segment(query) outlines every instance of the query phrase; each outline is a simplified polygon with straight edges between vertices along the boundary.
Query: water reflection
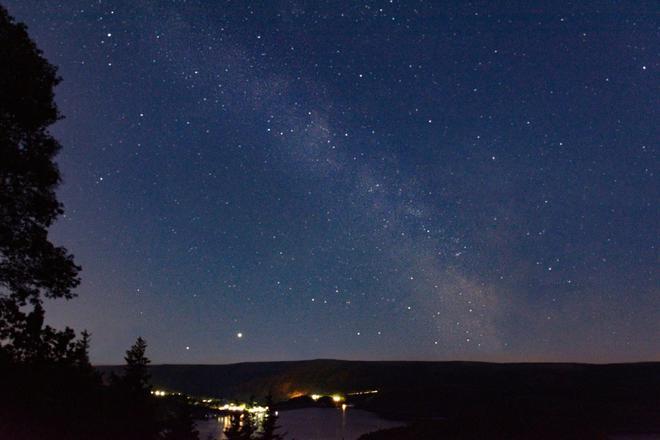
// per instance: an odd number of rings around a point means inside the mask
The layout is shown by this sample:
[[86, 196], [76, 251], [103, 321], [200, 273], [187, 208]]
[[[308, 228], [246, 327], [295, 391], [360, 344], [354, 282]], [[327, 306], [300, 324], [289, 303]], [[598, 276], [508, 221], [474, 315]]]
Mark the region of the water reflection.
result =
[[[295, 410], [283, 411], [279, 413], [278, 424], [282, 427], [278, 432], [287, 434], [285, 438], [289, 440], [354, 440], [363, 434], [381, 429], [400, 426], [404, 423], [386, 420], [371, 412], [350, 408], [344, 406], [340, 409], [330, 408], [310, 408]], [[224, 416], [217, 419], [201, 421], [197, 424], [201, 440], [227, 440], [223, 433], [230, 423], [230, 416]]]

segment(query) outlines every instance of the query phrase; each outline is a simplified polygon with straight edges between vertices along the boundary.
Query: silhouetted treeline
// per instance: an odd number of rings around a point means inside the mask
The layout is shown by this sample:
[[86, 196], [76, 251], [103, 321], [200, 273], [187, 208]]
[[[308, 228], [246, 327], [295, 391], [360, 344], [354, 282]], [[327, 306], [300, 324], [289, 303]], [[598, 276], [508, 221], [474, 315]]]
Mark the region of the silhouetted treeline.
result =
[[64, 209], [54, 193], [61, 179], [54, 157], [62, 146], [49, 132], [49, 126], [61, 118], [53, 98], [53, 89], [60, 81], [55, 68], [45, 58], [30, 38], [24, 25], [14, 21], [4, 7], [0, 6], [0, 438], [16, 440], [49, 439], [128, 439], [153, 439], [186, 440], [198, 438], [186, 402], [173, 399], [155, 399], [150, 392], [145, 341], [140, 338], [127, 353], [125, 373], [113, 377], [110, 384], [104, 384], [89, 360], [90, 335], [85, 331], [78, 335], [71, 327], [60, 330], [44, 324], [44, 299], [72, 299], [75, 295], [73, 290], [79, 283], [80, 268], [65, 248], [56, 246], [48, 240], [48, 229]]
[[144, 341], [139, 340], [128, 352], [125, 374], [113, 376], [108, 385], [103, 384], [100, 377], [89, 364], [81, 366], [73, 366], [54, 363], [35, 363], [3, 362], [0, 382], [3, 392], [0, 396], [0, 438], [17, 439], [148, 439], [189, 440], [196, 439], [197, 435], [187, 402], [176, 398], [158, 399], [152, 397], [148, 383], [143, 380], [146, 376], [146, 357], [141, 357], [135, 364], [130, 358], [130, 353], [144, 350]]

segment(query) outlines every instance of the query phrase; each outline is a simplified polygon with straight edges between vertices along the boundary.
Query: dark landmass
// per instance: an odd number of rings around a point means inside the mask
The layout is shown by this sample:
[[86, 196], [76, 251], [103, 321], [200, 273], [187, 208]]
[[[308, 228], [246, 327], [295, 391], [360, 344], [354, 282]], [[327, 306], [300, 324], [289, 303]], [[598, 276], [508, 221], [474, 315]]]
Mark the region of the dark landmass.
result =
[[[194, 395], [238, 399], [266, 396], [271, 390], [279, 401], [302, 395], [339, 393], [346, 395], [349, 403], [394, 419], [410, 421], [410, 426], [368, 435], [367, 439], [448, 438], [526, 438], [598, 438], [615, 433], [660, 433], [660, 362], [624, 364], [517, 363], [503, 364], [471, 362], [372, 362], [329, 360], [244, 363], [224, 365], [156, 365], [151, 367], [152, 382], [157, 386]], [[378, 393], [358, 395], [348, 394], [377, 389]], [[99, 367], [101, 371], [108, 372], [116, 367]]]

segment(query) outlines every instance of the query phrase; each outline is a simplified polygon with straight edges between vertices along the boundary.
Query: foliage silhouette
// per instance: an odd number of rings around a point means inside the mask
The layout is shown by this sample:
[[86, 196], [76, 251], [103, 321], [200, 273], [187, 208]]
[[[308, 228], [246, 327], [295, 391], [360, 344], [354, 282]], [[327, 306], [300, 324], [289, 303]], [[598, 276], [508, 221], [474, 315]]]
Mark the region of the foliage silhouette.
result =
[[[79, 283], [79, 267], [65, 248], [53, 245], [48, 238], [48, 229], [64, 209], [56, 197], [55, 190], [62, 179], [54, 158], [62, 146], [48, 132], [48, 127], [61, 118], [53, 98], [53, 89], [60, 81], [54, 66], [49, 63], [29, 37], [25, 25], [15, 22], [4, 8], [0, 6], [0, 119], [0, 235], [0, 347], [3, 357], [25, 362], [52, 361], [49, 356], [67, 356], [73, 348], [75, 336], [69, 328], [62, 332], [39, 325], [43, 320], [42, 302], [44, 298], [73, 298], [73, 290]], [[39, 338], [34, 332], [43, 329]], [[50, 352], [43, 351], [47, 345]]]
[[199, 438], [199, 434], [195, 427], [190, 408], [186, 402], [179, 402], [179, 404], [170, 412], [163, 437], [164, 440], [195, 440]]
[[126, 364], [124, 370], [123, 382], [129, 392], [135, 395], [147, 395], [151, 391], [151, 387], [149, 383], [150, 376], [148, 370], [149, 359], [145, 356], [146, 348], [146, 342], [143, 338], [138, 337], [135, 343], [126, 353], [125, 360]]
[[127, 352], [125, 375], [106, 386], [89, 361], [90, 334], [84, 330], [78, 339], [72, 328], [59, 330], [44, 324], [44, 299], [74, 298], [73, 290], [79, 283], [79, 267], [65, 248], [53, 245], [48, 238], [48, 229], [64, 209], [54, 193], [62, 178], [54, 159], [61, 147], [47, 129], [61, 117], [54, 101], [53, 89], [60, 81], [55, 67], [48, 62], [28, 35], [25, 25], [15, 22], [4, 7], [0, 6], [0, 290], [0, 438], [16, 440], [49, 439], [59, 440], [152, 439], [189, 440], [198, 438], [187, 413], [174, 414], [168, 402], [157, 402], [150, 392], [146, 343], [141, 337]]
[[230, 426], [223, 432], [228, 440], [248, 440], [252, 438], [256, 431], [255, 423], [251, 414], [246, 411], [239, 413], [232, 413], [230, 416]]
[[241, 415], [233, 412], [230, 416], [230, 423], [228, 427], [224, 430], [224, 434], [227, 440], [241, 440]]
[[256, 426], [254, 418], [252, 414], [246, 411], [243, 412], [241, 431], [240, 432], [240, 440], [248, 440], [252, 438], [256, 431]]
[[259, 440], [283, 440], [285, 434], [279, 434], [275, 432], [281, 427], [277, 425], [278, 417], [277, 413], [274, 408], [274, 404], [272, 394], [269, 393], [266, 398], [266, 402], [267, 410], [263, 423], [262, 432]]

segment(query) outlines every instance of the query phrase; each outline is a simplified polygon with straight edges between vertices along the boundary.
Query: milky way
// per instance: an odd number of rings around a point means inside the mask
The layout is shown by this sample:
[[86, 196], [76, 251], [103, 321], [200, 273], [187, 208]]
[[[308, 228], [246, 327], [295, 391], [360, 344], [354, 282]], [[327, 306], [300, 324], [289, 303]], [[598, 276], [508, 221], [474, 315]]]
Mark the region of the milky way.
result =
[[511, 9], [480, 2], [463, 5], [421, 1], [346, 2], [66, 1], [6, 1], [10, 13], [29, 26], [29, 32], [63, 77], [56, 99], [65, 118], [52, 129], [64, 146], [59, 161], [65, 179], [59, 193], [67, 212], [53, 230], [54, 239], [72, 251], [84, 270], [77, 300], [48, 304], [51, 322], [92, 331], [94, 362], [116, 363], [137, 335], [146, 337], [153, 362], [203, 363], [329, 357], [355, 359], [471, 359], [505, 361], [553, 360], [598, 361], [659, 360], [660, 326], [658, 128], [658, 43], [655, 3], [581, 2], [577, 5]]

